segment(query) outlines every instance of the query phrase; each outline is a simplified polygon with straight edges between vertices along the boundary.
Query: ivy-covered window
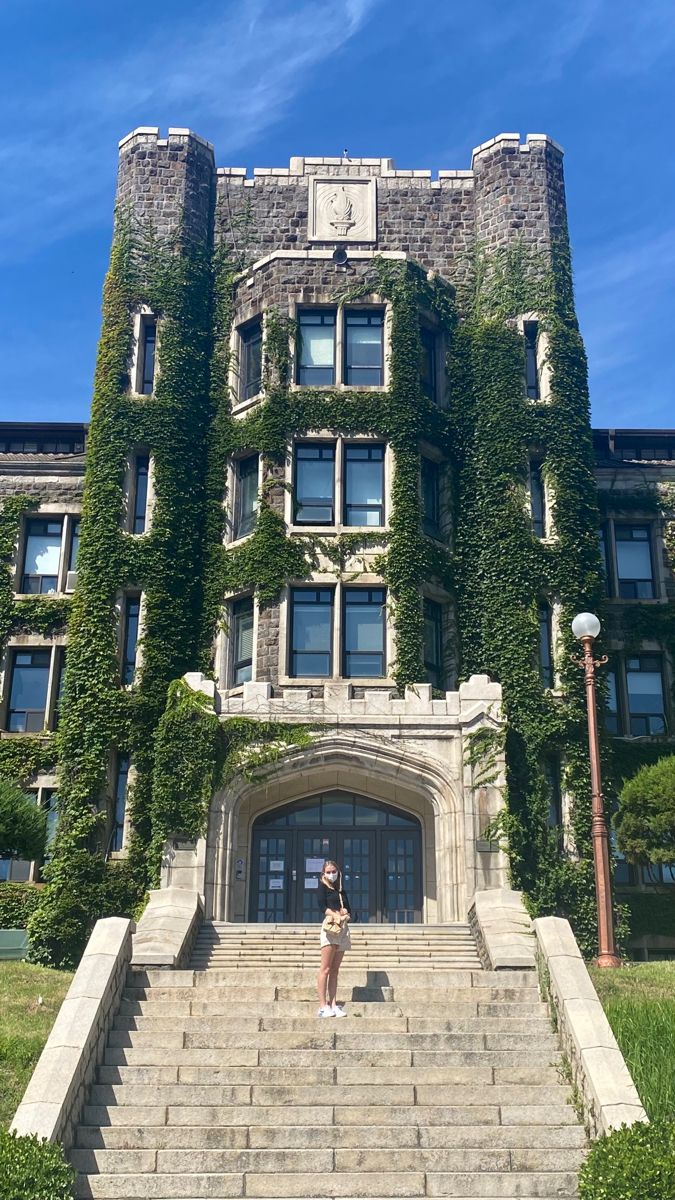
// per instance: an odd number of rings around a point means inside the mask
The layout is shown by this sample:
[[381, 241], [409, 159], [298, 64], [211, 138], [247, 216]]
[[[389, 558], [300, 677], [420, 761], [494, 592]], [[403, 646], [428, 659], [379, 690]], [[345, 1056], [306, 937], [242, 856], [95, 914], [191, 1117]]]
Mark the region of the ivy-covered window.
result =
[[554, 683], [553, 641], [552, 628], [552, 616], [551, 607], [547, 600], [541, 600], [538, 607], [539, 643], [539, 671], [541, 682], [545, 688], [552, 688]]
[[344, 452], [344, 523], [349, 526], [382, 526], [384, 522], [384, 444], [361, 442], [346, 445]]
[[545, 538], [547, 530], [546, 494], [541, 461], [533, 458], [530, 462], [529, 478], [530, 482], [530, 499], [532, 526], [533, 534], [538, 538]]
[[610, 565], [609, 542], [609, 527], [604, 523], [599, 530], [599, 543], [602, 571], [605, 593], [611, 595], [611, 576]]
[[131, 530], [133, 534], [144, 534], [146, 528], [150, 456], [144, 452], [135, 456], [133, 461], [132, 482], [132, 515]]
[[615, 670], [609, 670], [606, 675], [607, 687], [607, 706], [605, 714], [605, 726], [608, 732], [615, 735], [619, 735], [621, 731], [621, 725], [619, 707], [619, 702], [617, 684], [617, 676]]
[[48, 699], [48, 692], [51, 656], [51, 649], [22, 649], [16, 648], [12, 655], [10, 694], [8, 717], [8, 728], [10, 732], [33, 733], [42, 731], [45, 727]]
[[619, 598], [640, 600], [653, 599], [655, 595], [650, 533], [650, 525], [615, 524], [614, 528], [616, 551], [617, 586]]
[[629, 731], [632, 736], [660, 735], [666, 733], [666, 717], [664, 697], [662, 658], [659, 654], [644, 653], [626, 658], [626, 684], [628, 703]]
[[562, 803], [561, 770], [560, 758], [556, 755], [548, 755], [544, 761], [544, 773], [547, 785], [549, 802], [548, 822], [549, 828], [558, 829], [562, 828]]
[[135, 675], [140, 613], [140, 595], [128, 595], [124, 597], [123, 610], [123, 633], [122, 680], [125, 685], [133, 684]]
[[262, 346], [263, 338], [262, 317], [257, 317], [241, 328], [239, 332], [241, 346], [240, 357], [240, 382], [239, 397], [241, 401], [255, 397], [261, 390], [262, 384]]
[[234, 529], [233, 534], [235, 540], [251, 533], [255, 527], [258, 507], [259, 454], [253, 454], [238, 460], [235, 465]]
[[51, 851], [56, 835], [58, 820], [58, 793], [56, 789], [52, 789], [42, 788], [40, 794], [40, 803], [42, 808], [46, 814], [46, 836], [44, 862], [48, 862], [51, 855]]
[[299, 309], [298, 316], [299, 337], [298, 350], [297, 383], [310, 387], [335, 384], [335, 353], [336, 309]]
[[290, 675], [296, 677], [329, 677], [332, 673], [332, 653], [334, 590], [330, 588], [311, 588], [304, 587], [291, 589], [291, 600]]
[[294, 450], [294, 521], [299, 524], [320, 525], [331, 525], [335, 523], [335, 442], [320, 442], [318, 443], [297, 443]]
[[439, 538], [440, 534], [441, 489], [441, 467], [439, 463], [422, 455], [421, 460], [421, 482], [422, 522], [424, 532], [433, 537]]
[[21, 592], [28, 594], [52, 594], [58, 592], [63, 528], [63, 518], [41, 518], [30, 518], [26, 523], [26, 534], [23, 567], [21, 575]]
[[531, 399], [540, 399], [540, 392], [538, 358], [538, 345], [539, 327], [537, 321], [525, 321], [523, 327], [525, 351], [525, 372], [527, 396]]
[[232, 658], [231, 685], [236, 686], [252, 680], [254, 616], [253, 600], [251, 596], [240, 599], [232, 604]]
[[156, 361], [157, 321], [155, 317], [151, 315], [142, 314], [140, 320], [138, 359], [138, 379], [137, 392], [144, 395], [151, 395], [154, 389]]
[[118, 755], [116, 761], [115, 777], [113, 827], [110, 842], [110, 852], [117, 852], [123, 850], [128, 779], [130, 761], [128, 755]]
[[437, 403], [437, 374], [436, 365], [437, 343], [437, 335], [432, 329], [425, 325], [421, 325], [420, 330], [421, 353], [420, 364], [420, 379], [422, 392], [432, 403]]
[[73, 571], [77, 570], [77, 563], [79, 551], [81, 531], [81, 518], [72, 518], [68, 566], [68, 571]]
[[363, 310], [346, 310], [344, 342], [345, 351], [344, 370], [344, 381], [348, 387], [382, 386], [384, 381], [384, 347], [383, 343], [384, 321], [384, 312], [380, 309], [367, 309]]
[[343, 643], [343, 676], [348, 677], [385, 677], [385, 615], [386, 593], [384, 588], [374, 588], [346, 587], [343, 591], [342, 635]]
[[442, 606], [438, 603], [429, 599], [425, 598], [423, 604], [424, 632], [424, 665], [427, 681], [435, 688], [442, 689], [444, 685], [442, 620], [443, 614]]
[[59, 724], [65, 686], [66, 666], [67, 651], [66, 647], [60, 647], [56, 649], [56, 668], [55, 672], [56, 680], [56, 690], [54, 702], [53, 719], [53, 728], [57, 729]]

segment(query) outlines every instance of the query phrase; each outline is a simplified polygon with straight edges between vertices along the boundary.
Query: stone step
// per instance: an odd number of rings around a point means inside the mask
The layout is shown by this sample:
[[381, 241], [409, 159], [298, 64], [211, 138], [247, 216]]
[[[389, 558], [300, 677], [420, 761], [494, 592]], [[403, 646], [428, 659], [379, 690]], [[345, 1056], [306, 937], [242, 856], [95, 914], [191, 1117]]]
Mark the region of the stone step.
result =
[[521, 1034], [514, 1038], [504, 1034], [413, 1033], [404, 1032], [380, 1033], [362, 1032], [364, 1023], [354, 1022], [350, 1031], [348, 1019], [317, 1020], [298, 1031], [280, 1030], [262, 1030], [215, 1032], [165, 1034], [110, 1031], [108, 1050], [142, 1053], [157, 1050], [168, 1052], [176, 1062], [182, 1061], [185, 1053], [194, 1050], [204, 1050], [217, 1056], [220, 1049], [310, 1049], [330, 1048], [334, 1037], [337, 1050], [370, 1050], [384, 1054], [391, 1050], [438, 1050], [468, 1052], [490, 1051], [519, 1052], [536, 1052], [559, 1055], [555, 1039], [551, 1033], [530, 1039], [529, 1046]]
[[[130, 1016], [124, 1010], [115, 1018], [113, 1028], [117, 1030], [158, 1031], [176, 1029], [177, 1023], [185, 1030], [197, 1028], [203, 1022], [215, 1024], [222, 1020], [223, 1026], [240, 1019], [285, 1020], [316, 1019], [317, 1000], [309, 1002], [273, 1002], [266, 1004], [231, 1004], [223, 1014], [177, 1012], [171, 1007], [167, 1013], [159, 1011], [163, 1006], [156, 1005]], [[481, 1032], [521, 1034], [550, 1032], [550, 1021], [543, 1011], [541, 1016], [526, 1019], [470, 1016], [472, 1017], [454, 1019], [454, 1006], [437, 1006], [439, 1011], [425, 1018], [421, 1014], [426, 1011], [423, 1006], [415, 1006], [415, 1013], [396, 1004], [367, 1005], [358, 1003], [346, 1003], [346, 1017], [341, 1019], [368, 1021], [375, 1032], [396, 1019], [406, 1019], [412, 1032], [411, 1022], [437, 1020], [439, 1030], [461, 1033]]]
[[[541, 1012], [546, 1010], [536, 990], [504, 987], [430, 989], [393, 987], [382, 988], [354, 987], [339, 978], [339, 996], [347, 1002], [377, 1005], [385, 1003], [395, 1003], [428, 1011], [429, 1005], [444, 1006], [451, 1004], [508, 1003], [522, 1005], [538, 1005]], [[249, 999], [253, 1002], [316, 1002], [316, 976], [312, 981], [296, 986], [238, 987], [225, 985], [209, 989], [179, 988], [126, 988], [124, 994], [124, 1003], [159, 1004], [191, 1004], [191, 1012], [210, 1011], [217, 1003], [228, 1007], [233, 1003], [245, 1004]]]
[[586, 1142], [584, 1130], [578, 1125], [547, 1126], [451, 1125], [423, 1126], [412, 1124], [407, 1126], [286, 1125], [238, 1126], [80, 1126], [76, 1134], [77, 1147], [84, 1149], [120, 1149], [141, 1150], [164, 1149], [221, 1149], [269, 1148], [300, 1149], [320, 1146], [324, 1148], [389, 1149], [410, 1147], [483, 1149], [584, 1149]]
[[[463, 970], [444, 969], [427, 973], [421, 986], [419, 971], [398, 967], [390, 970], [355, 968], [346, 965], [341, 968], [340, 977], [343, 986], [377, 987], [388, 986], [427, 990], [475, 987], [503, 987], [538, 990], [536, 972], [515, 970], [506, 972], [475, 969], [468, 973]], [[232, 986], [233, 972], [215, 969], [204, 972], [189, 970], [165, 971], [155, 968], [147, 970], [133, 970], [129, 972], [127, 981], [130, 987], [211, 990], [221, 985]], [[238, 985], [248, 982], [254, 985], [296, 986], [315, 983], [316, 970], [289, 968], [278, 966], [271, 977], [267, 969], [241, 967], [234, 974]]]
[[[434, 1045], [425, 1046], [419, 1042], [420, 1037], [428, 1041], [438, 1034], [438, 1048], [471, 1050], [484, 1049], [524, 1050], [545, 1049], [558, 1045], [551, 1028], [541, 1027], [530, 1034], [483, 1030], [478, 1021], [473, 1032], [434, 1029], [428, 1032], [419, 1033], [409, 1030], [409, 1018], [405, 1017], [370, 1022], [358, 1017], [346, 1016], [328, 1019], [330, 1030], [340, 1037], [351, 1034], [369, 1038], [373, 1048], [391, 1048], [391, 1037], [409, 1039], [411, 1047], [434, 1049]], [[156, 1046], [171, 1048], [231, 1045], [232, 1035], [240, 1031], [244, 1034], [258, 1031], [280, 1034], [306, 1033], [311, 1035], [324, 1030], [326, 1019], [319, 1019], [315, 1013], [313, 1017], [285, 1018], [279, 1017], [224, 1020], [194, 1019], [168, 1029], [111, 1029], [107, 1045], [137, 1048]]]
[[284, 1127], [331, 1126], [338, 1122], [342, 1126], [368, 1127], [386, 1125], [411, 1127], [421, 1125], [425, 1127], [484, 1125], [525, 1128], [569, 1126], [579, 1128], [574, 1110], [567, 1102], [567, 1094], [547, 1089], [548, 1103], [527, 1103], [531, 1089], [523, 1089], [504, 1098], [504, 1093], [493, 1088], [467, 1089], [452, 1094], [461, 1098], [451, 1103], [419, 1106], [369, 1104], [340, 1106], [337, 1111], [332, 1106], [315, 1103], [308, 1105], [229, 1105], [159, 1100], [156, 1089], [144, 1089], [146, 1100], [116, 1104], [113, 1088], [105, 1087], [84, 1107], [83, 1124], [105, 1127], [243, 1127], [252, 1129], [262, 1126]]
[[[316, 1087], [253, 1085], [215, 1086], [181, 1085], [105, 1085], [93, 1084], [89, 1103], [101, 1106], [117, 1105], [150, 1106], [213, 1107], [259, 1105], [267, 1107], [279, 1105], [311, 1106], [317, 1102]], [[562, 1085], [550, 1086], [500, 1084], [450, 1085], [444, 1089], [444, 1099], [451, 1108], [460, 1105], [526, 1105], [533, 1106], [566, 1103], [570, 1088]], [[339, 1110], [351, 1107], [378, 1106], [432, 1106], [438, 1103], [438, 1089], [436, 1085], [360, 1084], [340, 1087]]]
[[[244, 1064], [223, 1065], [223, 1053], [208, 1047], [184, 1049], [173, 1054], [167, 1068], [167, 1054], [160, 1047], [141, 1050], [114, 1048], [106, 1050], [103, 1066], [114, 1068], [164, 1068], [178, 1071], [180, 1080], [184, 1081], [192, 1070], [198, 1079], [203, 1077], [209, 1067], [225, 1072], [254, 1072], [257, 1067]], [[443, 1056], [443, 1069], [453, 1070], [460, 1067], [469, 1067], [484, 1074], [487, 1069], [504, 1070], [536, 1070], [545, 1075], [545, 1069], [558, 1059], [557, 1050], [544, 1057], [540, 1052], [533, 1053], [483, 1050], [446, 1052]], [[373, 1071], [380, 1070], [382, 1064], [388, 1064], [394, 1052], [378, 1055], [379, 1067], [356, 1066], [364, 1081], [373, 1081]], [[348, 1070], [331, 1065], [323, 1068], [324, 1078], [330, 1078], [335, 1070]], [[396, 1067], [389, 1071], [397, 1076], [408, 1068]], [[284, 1069], [286, 1073], [300, 1069], [290, 1063]], [[418, 1065], [414, 1069], [420, 1072], [431, 1069]], [[316, 1072], [319, 1068], [301, 1068]], [[244, 1052], [240, 1050], [236, 1056], [242, 1057]], [[302, 1049], [294, 1054], [303, 1054]]]
[[[339, 1066], [225, 1066], [212, 1062], [196, 1062], [191, 1065], [137, 1064], [100, 1065], [97, 1069], [97, 1082], [101, 1084], [184, 1084], [225, 1085], [285, 1083], [296, 1085], [319, 1085], [323, 1083], [352, 1084], [408, 1083], [419, 1084], [432, 1083], [457, 1085], [470, 1083], [555, 1084], [561, 1079], [554, 1065], [543, 1065], [535, 1056], [508, 1061], [506, 1055], [486, 1055], [456, 1054], [456, 1060], [429, 1066], [391, 1066], [387, 1055], [387, 1066], [367, 1067], [361, 1065]], [[203, 1051], [203, 1056], [212, 1055], [212, 1051]]]

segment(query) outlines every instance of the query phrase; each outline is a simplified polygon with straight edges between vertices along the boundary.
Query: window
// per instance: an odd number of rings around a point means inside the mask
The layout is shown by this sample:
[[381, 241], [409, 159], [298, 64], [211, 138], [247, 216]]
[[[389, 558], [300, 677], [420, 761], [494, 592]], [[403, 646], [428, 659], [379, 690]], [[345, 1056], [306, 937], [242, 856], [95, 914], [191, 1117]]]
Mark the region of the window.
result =
[[546, 535], [546, 502], [545, 487], [542, 472], [542, 463], [537, 460], [530, 460], [530, 498], [532, 527], [535, 537], [543, 539]]
[[561, 772], [560, 760], [555, 754], [546, 758], [544, 762], [544, 773], [546, 780], [549, 797], [549, 807], [548, 822], [549, 828], [562, 828], [562, 805]]
[[335, 443], [301, 443], [295, 446], [295, 484], [294, 488], [295, 504], [295, 521], [299, 524], [326, 525], [334, 524], [335, 458]]
[[424, 648], [424, 664], [427, 682], [431, 683], [434, 688], [442, 689], [443, 683], [442, 608], [440, 604], [428, 599], [424, 599], [423, 606], [423, 612], [424, 626], [423, 630]]
[[262, 318], [257, 318], [240, 330], [241, 348], [240, 400], [250, 399], [255, 396], [261, 391], [262, 381]]
[[139, 340], [138, 393], [145, 395], [152, 394], [154, 386], [156, 355], [157, 325], [156, 319], [151, 316], [142, 315], [140, 321]]
[[51, 856], [51, 848], [55, 839], [58, 822], [58, 793], [55, 789], [41, 788], [40, 799], [41, 806], [46, 814], [46, 836], [44, 860], [47, 862]]
[[423, 456], [421, 460], [421, 488], [422, 510], [422, 523], [424, 532], [437, 538], [440, 534], [440, 483], [441, 471], [440, 464]]
[[70, 550], [69, 554], [68, 571], [75, 571], [77, 568], [81, 531], [81, 518], [73, 518], [71, 528]]
[[527, 396], [531, 399], [540, 399], [537, 353], [538, 333], [538, 321], [525, 321], [523, 327], [525, 347], [525, 369]]
[[599, 545], [601, 561], [601, 566], [605, 589], [605, 594], [610, 595], [610, 579], [609, 552], [609, 533], [607, 525], [603, 525], [599, 531]]
[[552, 632], [552, 617], [550, 605], [547, 601], [541, 601], [538, 607], [539, 639], [539, 670], [541, 682], [545, 688], [552, 688], [554, 683]]
[[254, 622], [253, 601], [251, 597], [246, 597], [232, 604], [232, 644], [233, 650], [231, 679], [233, 687], [252, 679], [253, 646], [253, 634]]
[[332, 648], [334, 591], [329, 588], [293, 588], [291, 594], [291, 655], [290, 672], [292, 676], [327, 677], [332, 674]]
[[34, 518], [26, 522], [26, 539], [21, 587], [21, 592], [29, 594], [46, 594], [58, 592], [63, 523], [62, 519]]
[[349, 526], [382, 526], [384, 522], [384, 446], [378, 444], [360, 443], [346, 446], [344, 454], [344, 474], [345, 478], [344, 493], [344, 523]]
[[256, 453], [237, 461], [235, 469], [235, 509], [234, 536], [235, 540], [251, 533], [255, 527], [258, 507], [258, 481], [259, 457]]
[[348, 677], [383, 677], [385, 673], [385, 590], [381, 588], [368, 589], [360, 588], [345, 588], [343, 594], [343, 676]]
[[383, 338], [384, 314], [382, 310], [369, 309], [361, 311], [345, 310], [345, 367], [344, 382], [349, 386], [383, 386]]
[[140, 454], [135, 457], [133, 467], [133, 501], [132, 534], [143, 534], [146, 530], [146, 523], [149, 475], [149, 454]]
[[299, 332], [299, 343], [297, 383], [308, 386], [330, 385], [335, 383], [335, 338], [336, 316], [335, 310], [305, 309], [298, 312]]
[[626, 682], [628, 702], [629, 728], [632, 736], [658, 735], [666, 733], [666, 726], [661, 655], [648, 653], [626, 659]]
[[655, 595], [650, 542], [650, 530], [648, 525], [625, 525], [615, 524], [614, 531], [615, 535], [618, 596], [622, 599], [653, 599]]
[[123, 684], [128, 685], [133, 684], [136, 668], [136, 660], [140, 610], [140, 596], [126, 596], [124, 600], [123, 645], [122, 678]]
[[67, 652], [66, 648], [61, 648], [56, 651], [58, 655], [56, 672], [57, 676], [56, 691], [56, 695], [54, 705], [54, 712], [53, 725], [54, 729], [58, 728], [65, 687], [66, 658]]
[[110, 845], [110, 851], [115, 852], [123, 849], [129, 763], [129, 755], [118, 755], [117, 760], [115, 779], [115, 796], [114, 819]]
[[605, 715], [605, 727], [609, 733], [616, 735], [620, 735], [620, 717], [618, 705], [617, 678], [615, 670], [611, 670], [607, 672], [607, 709]]
[[29, 733], [42, 731], [45, 727], [51, 654], [51, 649], [16, 649], [14, 652], [9, 704], [8, 731]]
[[429, 328], [423, 325], [420, 328], [421, 353], [420, 366], [420, 377], [422, 393], [434, 404], [437, 400], [436, 357], [436, 334]]

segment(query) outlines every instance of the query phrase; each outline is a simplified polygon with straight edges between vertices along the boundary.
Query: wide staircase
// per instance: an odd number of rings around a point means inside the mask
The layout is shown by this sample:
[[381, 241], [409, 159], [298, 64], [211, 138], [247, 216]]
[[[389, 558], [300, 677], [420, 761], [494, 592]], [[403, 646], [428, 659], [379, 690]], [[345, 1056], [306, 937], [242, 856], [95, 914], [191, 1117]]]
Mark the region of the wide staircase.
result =
[[[314, 984], [318, 957], [316, 928], [207, 926], [195, 951], [195, 970], [132, 972], [70, 1156], [78, 1171], [77, 1196], [116, 1200], [186, 1200], [233, 1197], [347, 1198], [440, 1196], [502, 1200], [513, 1197], [573, 1198], [585, 1144], [560, 1068], [560, 1054], [533, 972], [482, 971], [466, 926], [353, 929], [354, 950], [341, 970], [339, 995], [348, 1017], [318, 1019]], [[233, 955], [221, 966], [220, 952]]]

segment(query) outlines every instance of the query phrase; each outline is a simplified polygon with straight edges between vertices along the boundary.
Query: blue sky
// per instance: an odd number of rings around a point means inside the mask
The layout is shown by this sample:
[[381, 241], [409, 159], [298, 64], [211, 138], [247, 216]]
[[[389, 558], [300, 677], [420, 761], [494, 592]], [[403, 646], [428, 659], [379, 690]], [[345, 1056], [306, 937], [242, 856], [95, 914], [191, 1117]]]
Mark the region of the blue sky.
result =
[[595, 425], [674, 427], [675, 161], [671, 136], [675, 66], [675, 19], [671, 0], [474, 0], [470, 4], [443, 0], [207, 0], [166, 0], [154, 6], [115, 0], [0, 0], [0, 419], [81, 419], [88, 415], [115, 184], [117, 140], [137, 125], [188, 126], [215, 143], [218, 165], [281, 166], [294, 154], [393, 156], [400, 168], [469, 168], [472, 147], [502, 131], [548, 132], [566, 148], [566, 177], [580, 319], [590, 359], [593, 418]]

